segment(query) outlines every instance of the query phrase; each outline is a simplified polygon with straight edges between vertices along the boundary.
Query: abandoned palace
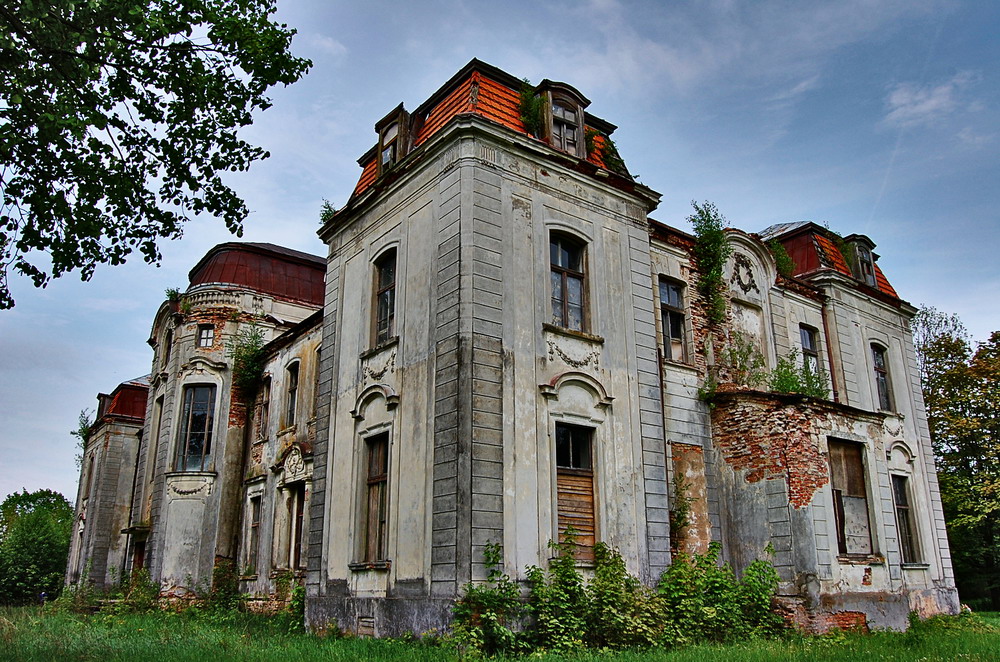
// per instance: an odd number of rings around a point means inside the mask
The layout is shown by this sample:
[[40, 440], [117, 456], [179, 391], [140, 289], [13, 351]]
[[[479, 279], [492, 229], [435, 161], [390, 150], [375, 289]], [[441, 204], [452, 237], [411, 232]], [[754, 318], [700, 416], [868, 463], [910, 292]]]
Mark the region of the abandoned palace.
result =
[[[811, 632], [852, 625], [904, 628], [908, 613], [956, 612], [958, 605], [910, 328], [915, 309], [899, 297], [879, 268], [872, 240], [859, 234], [841, 237], [814, 222], [783, 223], [754, 234], [728, 228], [715, 267], [694, 236], [649, 218], [661, 196], [631, 177], [611, 138], [616, 126], [588, 112], [589, 100], [571, 85], [545, 80], [535, 87], [474, 59], [413, 112], [399, 105], [375, 124], [377, 143], [359, 159], [362, 173], [349, 201], [323, 217], [324, 258], [267, 244], [227, 243], [212, 248], [190, 272], [189, 285], [159, 305], [148, 341], [153, 350], [151, 374], [102, 394], [84, 454], [67, 582], [85, 579], [101, 586], [143, 567], [167, 596], [184, 596], [207, 586], [220, 563], [236, 569], [242, 592], [272, 600], [292, 581], [305, 583], [307, 623], [381, 636], [446, 627], [463, 584], [485, 578], [484, 545], [501, 544], [505, 571], [524, 580], [526, 565], [547, 565], [550, 541], [576, 530], [578, 564], [588, 567], [597, 540], [619, 549], [632, 573], [651, 586], [678, 552], [702, 552], [715, 540], [737, 572], [759, 557], [769, 559], [781, 575], [778, 597], [790, 619]], [[776, 387], [781, 370], [810, 389]], [[682, 499], [689, 513], [671, 528], [671, 511]]]

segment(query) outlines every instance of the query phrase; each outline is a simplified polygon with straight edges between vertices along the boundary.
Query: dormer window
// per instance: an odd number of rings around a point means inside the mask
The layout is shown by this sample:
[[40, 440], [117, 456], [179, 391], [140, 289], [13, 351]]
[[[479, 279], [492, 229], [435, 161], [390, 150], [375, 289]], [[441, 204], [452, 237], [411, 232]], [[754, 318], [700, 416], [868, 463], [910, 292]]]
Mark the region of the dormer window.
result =
[[550, 145], [554, 148], [579, 158], [587, 158], [584, 137], [585, 108], [591, 103], [574, 88], [566, 84], [545, 80], [538, 85], [537, 92], [545, 101], [547, 115], [545, 123], [547, 137]]
[[873, 257], [871, 251], [865, 246], [861, 245], [857, 245], [856, 250], [858, 278], [868, 285], [874, 287], [876, 286], [876, 282]]
[[401, 104], [383, 118], [374, 126], [379, 138], [376, 154], [379, 175], [385, 174], [397, 163], [405, 157], [407, 150], [407, 131], [409, 115]]
[[381, 169], [386, 169], [392, 166], [397, 160], [397, 141], [399, 130], [398, 123], [394, 123], [384, 131], [382, 138], [382, 143], [380, 162]]
[[571, 108], [558, 101], [554, 101], [552, 107], [552, 146], [563, 151], [573, 154], [577, 153], [577, 147], [579, 140], [578, 114], [575, 108]]

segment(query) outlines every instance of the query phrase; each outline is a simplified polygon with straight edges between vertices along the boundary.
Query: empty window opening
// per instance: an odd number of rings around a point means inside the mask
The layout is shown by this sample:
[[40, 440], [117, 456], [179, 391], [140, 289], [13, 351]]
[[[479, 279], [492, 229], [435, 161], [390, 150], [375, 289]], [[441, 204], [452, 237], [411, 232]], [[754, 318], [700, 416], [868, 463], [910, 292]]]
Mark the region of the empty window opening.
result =
[[873, 550], [872, 545], [869, 510], [863, 457], [865, 448], [859, 443], [830, 439], [828, 443], [832, 493], [838, 545], [838, 550], [841, 555], [870, 555]]

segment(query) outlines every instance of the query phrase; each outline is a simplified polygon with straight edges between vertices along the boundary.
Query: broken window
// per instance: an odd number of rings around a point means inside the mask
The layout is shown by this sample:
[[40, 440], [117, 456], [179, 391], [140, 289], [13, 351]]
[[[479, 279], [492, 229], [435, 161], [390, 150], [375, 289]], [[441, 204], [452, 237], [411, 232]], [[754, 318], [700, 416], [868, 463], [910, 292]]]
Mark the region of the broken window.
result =
[[594, 485], [592, 451], [592, 430], [586, 427], [557, 423], [555, 427], [557, 477], [557, 523], [560, 543], [565, 541], [568, 529], [572, 529], [577, 545], [577, 558], [583, 560], [593, 560], [593, 547], [596, 541], [596, 522], [594, 504]]
[[200, 348], [211, 348], [214, 342], [214, 325], [210, 324], [200, 324], [198, 327], [198, 333], [197, 346]]
[[300, 568], [303, 557], [302, 551], [303, 537], [303, 526], [305, 510], [305, 499], [306, 491], [305, 482], [300, 481], [287, 486], [288, 496], [287, 504], [288, 510], [288, 538], [289, 542], [288, 557], [288, 566], [291, 570]]
[[389, 341], [395, 334], [395, 322], [396, 252], [393, 248], [382, 255], [375, 264], [375, 308], [374, 331], [374, 345], [378, 346]]
[[260, 530], [261, 507], [262, 497], [259, 495], [251, 497], [250, 502], [250, 513], [249, 532], [247, 548], [246, 570], [246, 574], [256, 574], [258, 570], [258, 561]]
[[874, 287], [876, 286], [876, 281], [873, 257], [871, 251], [867, 246], [857, 245], [856, 247], [857, 265], [858, 273], [855, 275], [867, 285]]
[[578, 151], [579, 139], [579, 111], [572, 105], [560, 100], [554, 100], [552, 104], [552, 146], [563, 151], [576, 155]]
[[828, 443], [830, 471], [835, 523], [837, 534], [838, 550], [841, 555], [869, 555], [873, 553], [870, 525], [870, 521], [864, 464], [864, 447], [861, 443], [831, 439]]
[[901, 559], [903, 563], [915, 563], [920, 561], [914, 530], [913, 517], [910, 505], [908, 477], [894, 474], [891, 478], [894, 504]]
[[299, 372], [299, 362], [296, 361], [286, 368], [286, 378], [287, 382], [286, 389], [286, 398], [285, 427], [289, 427], [295, 424], [296, 418], [297, 397]]
[[263, 440], [267, 438], [269, 434], [268, 430], [270, 401], [271, 379], [266, 377], [263, 381], [259, 390], [257, 408], [255, 417], [256, 439]]
[[886, 349], [876, 344], [870, 346], [872, 356], [878, 408], [885, 411], [893, 411], [893, 406], [892, 393], [890, 377], [887, 364]]
[[398, 123], [393, 123], [384, 130], [381, 137], [381, 146], [380, 167], [382, 171], [386, 170], [392, 166], [397, 160], [398, 155], [397, 140], [399, 133], [399, 127]]
[[176, 471], [205, 471], [210, 456], [214, 418], [215, 394], [216, 387], [212, 385], [190, 385], [185, 387], [182, 406], [176, 466]]
[[686, 355], [685, 330], [684, 332], [685, 318], [683, 295], [683, 287], [681, 283], [663, 278], [659, 279], [659, 294], [664, 357], [676, 361], [686, 361]]
[[568, 329], [581, 331], [585, 330], [584, 246], [579, 242], [563, 235], [553, 234], [550, 241], [552, 324]]
[[386, 535], [388, 512], [388, 467], [389, 433], [385, 432], [368, 439], [366, 443], [367, 447], [367, 469], [366, 496], [364, 507], [364, 535], [362, 553], [364, 562], [373, 562], [386, 560]]
[[816, 329], [807, 325], [803, 324], [800, 327], [800, 340], [802, 349], [803, 365], [806, 370], [815, 375], [819, 373], [818, 333]]

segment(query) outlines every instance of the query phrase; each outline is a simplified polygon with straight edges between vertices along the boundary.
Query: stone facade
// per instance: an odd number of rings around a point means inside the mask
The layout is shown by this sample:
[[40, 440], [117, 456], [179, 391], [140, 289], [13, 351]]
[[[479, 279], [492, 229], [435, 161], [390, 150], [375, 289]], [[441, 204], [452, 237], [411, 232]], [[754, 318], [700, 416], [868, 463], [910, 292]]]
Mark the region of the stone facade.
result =
[[[810, 631], [845, 625], [905, 628], [907, 612], [954, 612], [957, 603], [909, 326], [914, 309], [898, 297], [879, 269], [868, 237], [839, 238], [811, 222], [776, 226], [757, 235], [727, 230], [733, 252], [724, 269], [726, 317], [715, 323], [707, 316], [693, 236], [650, 219], [660, 195], [634, 181], [614, 149], [611, 124], [586, 112], [589, 101], [569, 85], [544, 80], [535, 91], [544, 101], [537, 135], [528, 132], [518, 110], [521, 81], [475, 59], [411, 114], [401, 105], [376, 124], [378, 143], [360, 159], [362, 175], [351, 198], [319, 232], [329, 249], [325, 260], [268, 253], [274, 260], [307, 264], [322, 290], [298, 299], [261, 281], [229, 283], [213, 252], [193, 271], [184, 311], [163, 304], [153, 326], [154, 367], [145, 432], [138, 456], [130, 543], [168, 593], [181, 593], [208, 580], [213, 565], [228, 559], [240, 570], [244, 589], [265, 598], [303, 577], [308, 625], [384, 636], [445, 627], [464, 583], [485, 579], [484, 546], [500, 543], [505, 571], [523, 581], [526, 566], [547, 564], [550, 542], [574, 527], [582, 566], [596, 540], [620, 549], [631, 572], [652, 585], [678, 552], [702, 552], [714, 541], [738, 572], [757, 557], [770, 557], [782, 578], [778, 596], [788, 617]], [[265, 331], [266, 368], [254, 399], [234, 388], [225, 343], [253, 322]], [[767, 372], [786, 360], [824, 376], [826, 396], [771, 392], [734, 359], [738, 349]], [[213, 452], [192, 466], [190, 409], [213, 394]], [[682, 496], [691, 506], [686, 522], [671, 531], [671, 510]], [[791, 257], [792, 271], [780, 274], [772, 251], [779, 243]]]

